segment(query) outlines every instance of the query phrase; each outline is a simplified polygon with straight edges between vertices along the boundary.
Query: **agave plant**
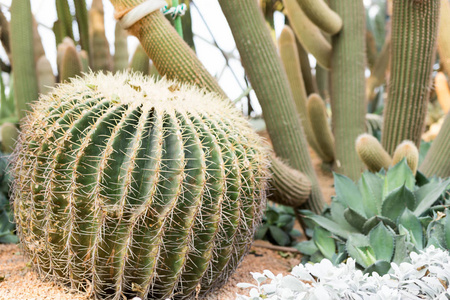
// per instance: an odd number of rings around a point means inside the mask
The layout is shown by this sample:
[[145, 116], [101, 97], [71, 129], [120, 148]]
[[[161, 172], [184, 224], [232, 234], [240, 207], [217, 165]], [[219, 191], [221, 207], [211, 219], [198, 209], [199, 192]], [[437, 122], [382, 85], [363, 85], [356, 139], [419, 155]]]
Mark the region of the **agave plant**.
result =
[[383, 274], [389, 271], [391, 262], [400, 263], [407, 259], [411, 251], [421, 250], [430, 245], [445, 249], [450, 249], [450, 217], [447, 217], [448, 213], [450, 189], [450, 179], [444, 180], [434, 178], [428, 179], [419, 172], [415, 177], [404, 159], [388, 170], [375, 173], [365, 172], [356, 184], [350, 179], [342, 175], [334, 174], [336, 195], [333, 199], [331, 206], [325, 209], [321, 215], [316, 215], [309, 211], [302, 211], [309, 226], [308, 233], [313, 239], [298, 244], [297, 248], [306, 255], [303, 260], [317, 262], [326, 257], [337, 265], [349, 257], [354, 258], [359, 266], [366, 272], [376, 271]]

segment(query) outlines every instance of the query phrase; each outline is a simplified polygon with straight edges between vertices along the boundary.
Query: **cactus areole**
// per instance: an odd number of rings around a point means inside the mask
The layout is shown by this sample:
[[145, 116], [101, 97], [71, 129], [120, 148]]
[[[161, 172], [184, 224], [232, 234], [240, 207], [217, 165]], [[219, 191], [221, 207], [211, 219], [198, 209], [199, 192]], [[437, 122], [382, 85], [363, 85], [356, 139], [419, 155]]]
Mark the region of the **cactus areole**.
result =
[[33, 110], [27, 117], [15, 152], [16, 160], [14, 167], [15, 184], [13, 193], [16, 222], [23, 247], [39, 273], [77, 289], [92, 291], [97, 299], [130, 299], [136, 296], [145, 299], [187, 299], [204, 296], [207, 292], [223, 284], [248, 251], [264, 206], [267, 177], [267, 154], [258, 137], [235, 109], [217, 96], [195, 88], [164, 80], [156, 82], [141, 75], [121, 74], [91, 74], [60, 86], [34, 104]]

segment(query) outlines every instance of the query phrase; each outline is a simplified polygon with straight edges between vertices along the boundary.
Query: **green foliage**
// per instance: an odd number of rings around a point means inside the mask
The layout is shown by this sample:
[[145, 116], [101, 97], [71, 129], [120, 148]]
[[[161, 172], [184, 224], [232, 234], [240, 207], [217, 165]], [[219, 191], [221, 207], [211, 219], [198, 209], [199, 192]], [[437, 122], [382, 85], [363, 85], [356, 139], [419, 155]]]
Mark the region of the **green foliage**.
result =
[[18, 239], [14, 232], [15, 226], [13, 222], [13, 214], [9, 200], [9, 188], [11, 183], [11, 179], [8, 170], [9, 163], [10, 157], [0, 152], [0, 243], [17, 243]]
[[263, 217], [261, 225], [256, 232], [255, 239], [266, 240], [276, 245], [285, 246], [290, 246], [296, 244], [296, 238], [302, 234], [298, 230], [294, 228], [296, 217], [293, 209], [289, 207], [280, 205], [268, 205], [264, 216]]
[[[357, 183], [342, 175], [335, 174], [335, 184], [336, 194], [330, 207], [326, 208], [321, 215], [314, 214], [309, 211], [302, 211], [310, 226], [309, 235], [313, 238], [296, 246], [299, 250], [305, 254], [304, 261], [311, 261], [316, 262], [325, 257], [337, 264], [349, 257], [354, 258], [359, 266], [366, 272], [376, 271], [383, 275], [390, 270], [389, 262], [401, 263], [408, 258], [411, 251], [421, 250], [431, 244], [443, 249], [450, 249], [450, 217], [447, 217], [450, 204], [450, 180], [426, 179], [419, 171], [415, 178], [405, 159], [385, 172], [373, 173], [365, 172]], [[318, 230], [328, 234], [317, 234]]]

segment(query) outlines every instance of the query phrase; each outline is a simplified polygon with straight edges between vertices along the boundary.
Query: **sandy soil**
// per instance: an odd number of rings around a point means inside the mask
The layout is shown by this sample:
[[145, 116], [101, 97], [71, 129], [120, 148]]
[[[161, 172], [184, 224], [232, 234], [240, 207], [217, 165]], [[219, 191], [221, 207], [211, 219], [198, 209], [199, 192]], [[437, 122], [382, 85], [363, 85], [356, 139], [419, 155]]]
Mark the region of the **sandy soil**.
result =
[[[0, 245], [0, 300], [84, 300], [91, 299], [87, 295], [78, 293], [75, 291], [70, 291], [65, 288], [39, 278], [37, 274], [31, 269], [28, 259], [23, 256], [17, 245]], [[252, 247], [250, 254], [246, 256], [237, 270], [229, 280], [225, 286], [210, 295], [206, 300], [228, 300], [235, 299], [236, 293], [247, 294], [247, 290], [243, 290], [236, 287], [237, 283], [242, 282], [255, 283], [250, 272], [262, 272], [266, 269], [270, 270], [275, 274], [281, 273], [285, 275], [296, 265], [300, 262], [300, 254], [295, 254], [291, 253], [284, 257], [280, 256], [280, 252], [259, 247]], [[320, 161], [312, 151], [311, 155], [325, 199], [329, 201], [334, 192], [332, 175], [321, 168]]]

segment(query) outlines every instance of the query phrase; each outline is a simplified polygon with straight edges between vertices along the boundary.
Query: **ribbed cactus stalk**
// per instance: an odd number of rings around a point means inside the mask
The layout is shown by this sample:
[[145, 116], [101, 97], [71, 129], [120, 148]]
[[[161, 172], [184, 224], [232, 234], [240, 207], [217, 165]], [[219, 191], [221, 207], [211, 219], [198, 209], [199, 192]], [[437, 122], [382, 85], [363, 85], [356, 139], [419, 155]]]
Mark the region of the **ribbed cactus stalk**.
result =
[[390, 36], [388, 36], [382, 49], [377, 57], [371, 70], [371, 74], [367, 81], [366, 88], [366, 96], [370, 102], [376, 97], [375, 88], [385, 83], [386, 77], [386, 72], [389, 66], [391, 45]]
[[37, 64], [36, 68], [37, 72], [37, 78], [39, 86], [39, 93], [47, 94], [54, 86], [56, 82], [55, 76], [54, 76], [52, 67], [49, 61], [46, 57], [47, 56], [41, 56], [38, 61]]
[[33, 19], [31, 11], [31, 5], [29, 0], [14, 0], [11, 5], [11, 21], [10, 25], [11, 35], [11, 52], [14, 65], [13, 77], [15, 86], [14, 91], [14, 97], [16, 105], [16, 110], [19, 120], [23, 118], [29, 108], [28, 104], [38, 98], [38, 86], [36, 72], [36, 66], [34, 56], [33, 29]]
[[443, 65], [444, 69], [450, 77], [450, 33], [449, 35], [450, 29], [450, 2], [447, 0], [440, 0], [441, 4], [440, 15], [440, 19], [438, 37], [438, 50], [441, 64]]
[[433, 142], [424, 160], [420, 166], [419, 170], [424, 173], [428, 178], [435, 175], [442, 178], [450, 176], [450, 156], [449, 152], [450, 146], [450, 112], [448, 112], [439, 133], [436, 138]]
[[144, 74], [144, 75], [148, 75], [149, 74], [150, 64], [149, 58], [141, 44], [139, 44], [136, 49], [131, 60], [128, 69], [135, 72], [140, 72]]
[[315, 72], [316, 70], [315, 76], [318, 92], [323, 99], [330, 99], [330, 71], [324, 68], [319, 65], [316, 65]]
[[68, 45], [65, 49], [62, 61], [60, 79], [61, 82], [69, 81], [70, 79], [75, 77], [81, 75], [82, 69], [82, 63], [78, 54], [75, 47], [71, 45]]
[[306, 107], [307, 105], [307, 97], [306, 90], [301, 70], [298, 50], [296, 46], [295, 36], [292, 30], [289, 26], [285, 26], [282, 31], [278, 39], [279, 51], [289, 82], [297, 110], [301, 120], [308, 143], [322, 159], [326, 159], [326, 157], [322, 152], [320, 147], [317, 142], [309, 121]]
[[411, 141], [404, 141], [398, 145], [395, 150], [393, 156], [392, 161], [392, 165], [396, 165], [398, 163], [403, 159], [406, 159], [406, 161], [411, 170], [412, 170], [413, 174], [416, 174], [418, 166], [419, 160], [419, 152], [417, 148], [413, 142]]
[[11, 53], [10, 38], [10, 31], [9, 27], [10, 27], [9, 23], [1, 10], [0, 11], [0, 29], [1, 27], [0, 34], [0, 40], [7, 55], [8, 55], [9, 58]]
[[126, 69], [128, 65], [128, 48], [127, 39], [128, 35], [126, 31], [120, 26], [119, 22], [116, 22], [115, 29], [115, 39], [114, 43], [115, 47], [114, 60], [114, 70], [115, 72], [120, 71], [126, 70]]
[[12, 153], [14, 149], [14, 147], [19, 135], [19, 133], [18, 129], [16, 125], [12, 123], [6, 122], [7, 123], [3, 123], [0, 127], [1, 145], [1, 152], [6, 153]]
[[310, 127], [314, 133], [315, 139], [322, 153], [321, 157], [324, 162], [328, 163], [332, 163], [335, 159], [334, 138], [328, 123], [326, 108], [324, 102], [318, 94], [311, 94], [308, 99], [307, 108], [308, 118], [310, 123]]
[[296, 43], [299, 55], [301, 69], [307, 95], [309, 95], [313, 93], [317, 93], [318, 91], [315, 79], [312, 75], [310, 62], [309, 61], [308, 54], [304, 48], [298, 40], [299, 39], [296, 39]]
[[374, 136], [367, 134], [361, 134], [356, 140], [356, 151], [361, 160], [367, 167], [371, 172], [379, 172], [383, 167], [386, 171], [392, 163], [392, 159], [388, 153], [384, 149], [378, 140]]
[[442, 72], [438, 72], [435, 77], [435, 89], [438, 101], [442, 109], [445, 114], [450, 111], [450, 88], [448, 84], [447, 79], [444, 73]]
[[310, 20], [323, 31], [332, 35], [336, 34], [341, 30], [342, 26], [342, 20], [339, 15], [332, 10], [327, 5], [324, 0], [297, 0], [297, 1], [301, 8], [305, 13]]
[[392, 154], [399, 143], [404, 140], [411, 140], [419, 147], [423, 131], [429, 96], [429, 91], [431, 87], [431, 74], [435, 56], [437, 32], [438, 28], [440, 0], [415, 1], [393, 0], [392, 30], [391, 36], [392, 50], [388, 99], [384, 112], [384, 118], [382, 140], [382, 144], [388, 153]]
[[34, 57], [36, 64], [37, 62], [41, 56], [45, 55], [45, 53], [42, 42], [41, 37], [38, 31], [38, 24], [34, 17], [33, 18], [33, 41]]
[[75, 14], [79, 31], [81, 48], [87, 52], [88, 53], [90, 52], [89, 33], [89, 25], [88, 12], [86, 6], [86, 1], [84, 0], [74, 0], [75, 10]]
[[81, 61], [82, 71], [83, 72], [85, 73], [89, 71], [89, 56], [86, 50], [81, 50], [78, 54], [80, 61]]
[[290, 23], [297, 37], [304, 48], [316, 58], [318, 63], [324, 68], [329, 69], [331, 64], [331, 53], [332, 49], [330, 43], [325, 38], [318, 27], [312, 22], [308, 18], [297, 3], [297, 0], [283, 0]]
[[73, 27], [73, 18], [71, 14], [69, 4], [67, 0], [55, 0], [56, 2], [56, 8], [58, 19], [59, 20], [60, 20], [62, 25], [63, 35], [69, 37], [73, 40], [74, 39], [73, 30], [72, 25]]
[[93, 71], [110, 71], [112, 68], [112, 58], [110, 53], [109, 44], [105, 34], [104, 19], [103, 13], [97, 9], [93, 8], [89, 11], [89, 26], [90, 36], [89, 40], [91, 44], [89, 53], [90, 57], [90, 65]]
[[100, 73], [73, 80], [70, 84], [60, 85], [52, 94], [42, 97], [28, 117], [20, 138], [14, 170], [14, 209], [19, 234], [25, 250], [40, 273], [78, 289], [91, 288], [97, 298], [112, 299], [139, 297], [143, 299], [190, 299], [197, 295], [200, 297], [223, 282], [237, 266], [248, 250], [263, 210], [267, 177], [267, 152], [247, 122], [229, 102], [199, 89], [164, 80], [157, 83], [143, 76], [118, 73], [114, 76]]
[[365, 66], [366, 62], [365, 53], [365, 10], [363, 1], [345, 0], [329, 0], [330, 7], [343, 19], [343, 30], [332, 37], [332, 43], [333, 49], [331, 63], [331, 73], [330, 94], [332, 113], [332, 127], [335, 140], [336, 160], [336, 171], [349, 177], [355, 181], [360, 177], [363, 166], [355, 151], [354, 142], [359, 135], [365, 132], [365, 116], [366, 112], [365, 93]]
[[185, 14], [181, 19], [183, 36], [184, 41], [195, 51], [194, 36], [192, 29], [192, 21], [190, 4], [191, 0], [181, 0], [180, 3], [184, 3], [186, 5], [187, 9], [186, 13]]

